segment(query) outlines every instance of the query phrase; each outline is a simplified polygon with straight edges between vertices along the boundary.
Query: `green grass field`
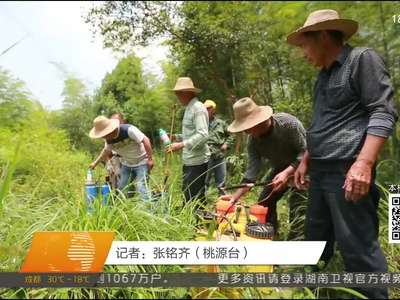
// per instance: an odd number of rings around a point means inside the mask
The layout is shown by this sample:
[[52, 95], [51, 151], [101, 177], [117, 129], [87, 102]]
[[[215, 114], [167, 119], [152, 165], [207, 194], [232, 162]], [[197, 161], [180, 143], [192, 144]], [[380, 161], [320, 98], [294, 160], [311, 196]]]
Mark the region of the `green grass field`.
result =
[[[116, 240], [193, 240], [196, 235], [193, 206], [182, 207], [183, 199], [180, 189], [181, 167], [180, 156], [175, 153], [171, 159], [170, 175], [168, 182], [168, 191], [154, 204], [145, 204], [136, 196], [128, 199], [123, 196], [112, 195], [112, 205], [108, 207], [97, 206], [93, 214], [89, 215], [86, 210], [84, 195], [85, 174], [90, 158], [82, 153], [71, 151], [65, 141], [48, 137], [44, 131], [41, 139], [27, 138], [25, 142], [9, 148], [2, 148], [2, 177], [0, 195], [0, 271], [18, 271], [30, 246], [32, 235], [35, 231], [90, 231], [95, 230], [116, 231]], [[55, 289], [0, 289], [0, 298], [137, 298], [141, 299], [166, 298], [276, 298], [350, 298], [357, 295], [355, 291], [348, 289], [283, 289], [273, 288], [263, 293], [257, 288], [237, 289], [221, 289], [211, 288], [204, 290], [184, 288], [167, 289], [163, 288]], [[381, 222], [380, 237], [382, 245], [389, 263], [389, 270], [397, 273], [400, 269], [400, 249], [388, 243], [387, 208], [387, 191], [382, 187], [382, 199], [379, 212]], [[105, 272], [187, 272], [191, 268], [182, 266], [105, 266]], [[156, 163], [151, 176], [151, 186], [156, 191], [162, 189], [165, 175], [164, 153], [160, 152], [155, 155]], [[288, 229], [287, 200], [282, 198], [278, 206], [281, 223], [279, 237], [286, 238]], [[337, 253], [324, 272], [338, 272], [343, 270], [343, 263]], [[208, 194], [210, 208], [217, 197], [217, 192], [214, 187]], [[238, 169], [233, 168], [235, 174], [229, 178], [230, 183], [237, 183], [241, 175]], [[105, 171], [100, 165], [95, 172], [97, 179], [104, 179]], [[255, 201], [258, 190], [254, 190], [247, 198], [249, 202]], [[391, 289], [391, 297], [398, 298], [400, 294], [398, 289]], [[291, 271], [289, 266], [279, 266], [276, 271]], [[240, 271], [240, 267], [231, 267], [226, 270], [233, 272]], [[0, 141], [6, 134], [0, 132]], [[4, 154], [12, 158], [7, 161]]]

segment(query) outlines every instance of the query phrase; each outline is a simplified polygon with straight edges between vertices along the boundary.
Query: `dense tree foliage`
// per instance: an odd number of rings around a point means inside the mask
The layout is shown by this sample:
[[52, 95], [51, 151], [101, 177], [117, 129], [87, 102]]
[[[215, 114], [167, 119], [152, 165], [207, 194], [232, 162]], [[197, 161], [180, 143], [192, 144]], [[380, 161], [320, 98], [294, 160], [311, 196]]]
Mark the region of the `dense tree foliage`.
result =
[[32, 96], [25, 86], [23, 82], [15, 78], [7, 71], [1, 68], [0, 69], [0, 114], [1, 126], [12, 128], [16, 129], [24, 121], [31, 111], [35, 105], [40, 105], [36, 102], [33, 102]]
[[[312, 91], [317, 71], [311, 68], [303, 61], [301, 51], [286, 44], [286, 35], [301, 26], [309, 13], [314, 10], [324, 8], [336, 9], [342, 17], [357, 20], [360, 24], [359, 33], [353, 37], [350, 43], [355, 46], [361, 45], [375, 48], [385, 59], [395, 85], [397, 102], [399, 102], [400, 64], [398, 57], [400, 53], [399, 40], [400, 25], [393, 22], [393, 14], [400, 9], [400, 2], [331, 2], [220, 2], [216, 1], [192, 2], [133, 1], [129, 2], [107, 2], [92, 9], [86, 20], [93, 25], [94, 30], [103, 36], [105, 46], [116, 50], [129, 48], [134, 45], [146, 45], [158, 38], [165, 38], [171, 49], [171, 61], [178, 71], [178, 75], [189, 75], [204, 91], [200, 97], [216, 99], [221, 111], [227, 118], [232, 117], [231, 104], [238, 98], [251, 95], [259, 104], [269, 104], [279, 111], [285, 111], [295, 114], [308, 126], [310, 121]], [[398, 156], [398, 137], [399, 131], [398, 126], [391, 142], [391, 154]]]
[[119, 62], [113, 71], [105, 76], [101, 86], [95, 96], [94, 101], [95, 110], [97, 115], [105, 115], [109, 116], [115, 113], [122, 113], [128, 122], [137, 126], [146, 134], [154, 140], [158, 128], [169, 126], [169, 120], [168, 113], [174, 103], [169, 101], [168, 90], [165, 90], [162, 84], [156, 81], [151, 75], [143, 74], [141, 60], [133, 54], [130, 54], [119, 61]]

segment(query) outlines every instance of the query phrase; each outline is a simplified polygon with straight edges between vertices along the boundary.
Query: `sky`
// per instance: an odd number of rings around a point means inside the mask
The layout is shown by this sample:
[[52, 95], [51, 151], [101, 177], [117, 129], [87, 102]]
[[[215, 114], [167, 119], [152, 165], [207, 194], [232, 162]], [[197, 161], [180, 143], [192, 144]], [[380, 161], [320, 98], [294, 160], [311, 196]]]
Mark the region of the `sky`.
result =
[[[25, 82], [27, 87], [32, 93], [35, 99], [39, 100], [47, 109], [58, 109], [62, 107], [62, 95], [64, 76], [52, 62], [64, 65], [68, 71], [84, 81], [91, 92], [100, 85], [102, 80], [107, 72], [111, 72], [118, 62], [118, 55], [109, 50], [102, 47], [102, 41], [100, 35], [94, 38], [90, 30], [90, 25], [85, 23], [83, 17], [93, 4], [89, 1], [66, 1], [20, 2], [6, 1], [0, 3], [0, 53], [16, 42], [22, 39], [17, 45], [0, 57], [0, 67], [9, 71], [12, 75]], [[162, 77], [160, 62], [165, 59], [168, 52], [167, 48], [158, 43], [145, 48], [135, 48], [136, 55], [143, 59], [143, 71], [155, 74], [158, 78]]]

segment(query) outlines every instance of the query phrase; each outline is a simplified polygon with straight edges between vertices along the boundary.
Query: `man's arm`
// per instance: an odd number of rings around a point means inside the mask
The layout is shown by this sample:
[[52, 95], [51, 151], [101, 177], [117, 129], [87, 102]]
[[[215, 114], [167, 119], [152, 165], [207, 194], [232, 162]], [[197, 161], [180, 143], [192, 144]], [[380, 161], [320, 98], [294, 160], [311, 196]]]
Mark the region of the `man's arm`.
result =
[[93, 169], [97, 166], [99, 162], [104, 161], [106, 160], [108, 156], [110, 156], [112, 152], [108, 149], [105, 146], [99, 155], [96, 159], [95, 161], [90, 164], [89, 168]]
[[294, 169], [293, 173], [302, 161], [304, 154], [306, 150], [306, 131], [303, 126], [301, 122], [296, 118], [296, 119], [292, 121], [292, 126], [290, 126], [289, 131], [287, 137], [289, 141], [298, 154], [297, 155], [295, 159], [291, 164], [291, 165]]
[[369, 114], [369, 121], [367, 129], [367, 135], [360, 153], [355, 162], [351, 167], [347, 174], [344, 186], [346, 199], [352, 201], [356, 201], [365, 196], [368, 192], [370, 187], [373, 167], [383, 146], [385, 141], [392, 133], [394, 125], [398, 118], [393, 99], [394, 91], [389, 75], [382, 59], [372, 50], [367, 50], [361, 54], [358, 64], [355, 67], [352, 76], [352, 80], [360, 97], [361, 104], [365, 107]]
[[203, 144], [207, 142], [208, 138], [208, 117], [207, 112], [201, 111], [195, 113], [195, 129], [196, 127], [195, 133], [189, 138], [185, 140], [181, 140], [180, 142], [172, 143], [170, 147], [166, 151], [168, 152], [181, 150], [182, 148], [186, 148], [189, 150]]
[[232, 195], [228, 195], [228, 199], [232, 201], [230, 202], [236, 202], [238, 200], [249, 191], [250, 191], [250, 188], [248, 187], [244, 187], [236, 190]]
[[361, 54], [358, 64], [355, 67], [351, 79], [360, 98], [361, 103], [369, 113], [369, 121], [367, 129], [367, 134], [388, 138], [392, 133], [394, 125], [398, 118], [393, 99], [394, 95], [394, 90], [387, 70], [382, 59], [378, 55], [375, 51], [369, 49]]
[[356, 201], [360, 199], [368, 193], [371, 182], [372, 176], [372, 170], [378, 158], [378, 156], [384, 144], [386, 139], [381, 137], [368, 134], [365, 141], [362, 149], [355, 162], [347, 173], [345, 182], [344, 186], [346, 199], [352, 201]]
[[[297, 156], [290, 164], [287, 168], [279, 173], [272, 180], [274, 191], [279, 191], [286, 187], [290, 177], [295, 174], [296, 169], [298, 168], [302, 161], [304, 154], [306, 150], [306, 132], [301, 122], [296, 118], [292, 116], [287, 120], [285, 136], [289, 145], [295, 149]], [[295, 184], [296, 186], [296, 180]]]
[[147, 155], [147, 158], [148, 162], [147, 162], [149, 169], [149, 171], [153, 168], [154, 164], [152, 156], [152, 146], [150, 141], [148, 137], [146, 136], [145, 135], [142, 141], [143, 144]]
[[[262, 160], [254, 145], [250, 139], [247, 149], [248, 147], [248, 158], [247, 167], [242, 183], [254, 183], [256, 180], [261, 168]], [[232, 194], [231, 199], [232, 201], [236, 201], [250, 190], [251, 189], [246, 187], [244, 188], [240, 188]]]
[[262, 163], [262, 159], [256, 148], [252, 139], [251, 138], [247, 147], [248, 155], [248, 159], [246, 171], [244, 177], [242, 181], [242, 183], [254, 183], [256, 180], [261, 168]]
[[300, 163], [295, 172], [294, 177], [294, 182], [297, 189], [301, 190], [305, 190], [307, 187], [306, 176], [308, 169], [309, 156], [309, 152], [306, 150]]
[[151, 143], [147, 136], [139, 129], [135, 126], [131, 125], [128, 130], [128, 136], [137, 143], [139, 144], [143, 143], [147, 156], [147, 164], [149, 168], [149, 172], [151, 170], [153, 166], [152, 149]]
[[288, 167], [279, 173], [274, 177], [272, 181], [273, 191], [279, 191], [285, 188], [287, 185], [289, 178], [294, 174], [296, 169], [293, 165], [289, 165]]

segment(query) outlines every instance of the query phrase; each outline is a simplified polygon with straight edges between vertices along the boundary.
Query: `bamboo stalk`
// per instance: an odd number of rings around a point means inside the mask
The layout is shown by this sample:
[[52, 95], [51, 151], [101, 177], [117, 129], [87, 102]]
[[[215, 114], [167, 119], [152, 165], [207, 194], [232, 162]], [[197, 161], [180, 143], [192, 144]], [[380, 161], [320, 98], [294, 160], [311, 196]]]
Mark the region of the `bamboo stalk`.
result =
[[[170, 173], [170, 162], [173, 151], [166, 153], [165, 160], [165, 175], [163, 185], [163, 190], [165, 191], [167, 190], [166, 185], [167, 187], [167, 183]], [[171, 124], [170, 131], [170, 137], [172, 141], [172, 137], [174, 130], [175, 120], [176, 114], [177, 104], [175, 103], [173, 107]]]

